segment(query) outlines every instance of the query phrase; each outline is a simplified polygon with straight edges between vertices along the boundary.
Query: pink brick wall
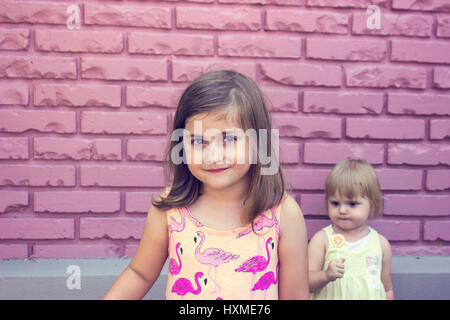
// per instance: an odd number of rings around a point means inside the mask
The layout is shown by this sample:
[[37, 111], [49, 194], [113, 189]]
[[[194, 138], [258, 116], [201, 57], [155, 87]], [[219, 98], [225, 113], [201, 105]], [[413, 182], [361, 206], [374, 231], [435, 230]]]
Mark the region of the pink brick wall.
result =
[[[334, 163], [348, 156], [366, 158], [376, 168], [386, 200], [383, 217], [372, 224], [389, 239], [396, 255], [450, 255], [450, 0], [230, 0], [130, 1], [25, 1], [1, 0], [0, 8], [0, 258], [119, 257], [133, 255], [142, 232], [151, 197], [165, 186], [161, 162], [173, 112], [180, 94], [187, 83], [205, 71], [220, 68], [233, 68], [254, 78], [270, 99], [274, 126], [280, 129], [282, 160], [288, 182], [306, 216], [310, 236], [328, 222], [323, 205], [323, 184]], [[380, 7], [380, 25], [376, 25], [376, 11], [365, 11], [370, 4]], [[76, 28], [77, 14], [72, 5], [79, 6], [80, 28]]]

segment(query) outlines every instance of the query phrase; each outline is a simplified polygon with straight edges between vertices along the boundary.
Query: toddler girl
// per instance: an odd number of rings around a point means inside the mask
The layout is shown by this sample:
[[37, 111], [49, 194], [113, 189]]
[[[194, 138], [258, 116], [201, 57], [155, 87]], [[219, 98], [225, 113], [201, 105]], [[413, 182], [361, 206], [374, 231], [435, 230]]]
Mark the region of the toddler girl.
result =
[[148, 215], [145, 230], [134, 258], [106, 294], [104, 298], [142, 298], [157, 279], [167, 258], [169, 259], [169, 271], [165, 299], [296, 299], [309, 297], [307, 274], [307, 246], [306, 229], [302, 213], [294, 199], [286, 194], [281, 169], [278, 165], [277, 134], [272, 135], [269, 116], [262, 93], [254, 82], [244, 75], [231, 71], [214, 71], [202, 75], [191, 83], [181, 96], [173, 121], [173, 131], [168, 152], [172, 181], [166, 192], [154, 201]]
[[367, 224], [367, 220], [376, 218], [380, 213], [382, 205], [382, 196], [377, 178], [373, 169], [367, 161], [347, 159], [338, 163], [327, 178], [325, 189], [326, 201], [329, 216], [332, 224], [322, 229], [313, 236], [309, 245], [309, 282], [313, 299], [394, 299], [391, 276], [391, 249], [388, 241]]

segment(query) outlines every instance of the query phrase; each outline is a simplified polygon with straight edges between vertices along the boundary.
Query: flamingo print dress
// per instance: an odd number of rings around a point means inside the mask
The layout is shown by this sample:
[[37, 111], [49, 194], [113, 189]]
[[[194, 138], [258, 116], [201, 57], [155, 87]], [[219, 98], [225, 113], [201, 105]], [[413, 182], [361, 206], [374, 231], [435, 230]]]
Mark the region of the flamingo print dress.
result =
[[220, 299], [258, 299], [278, 299], [278, 252], [280, 209], [280, 205], [275, 208], [268, 210], [257, 217], [252, 230], [251, 224], [236, 229], [224, 231], [215, 230], [204, 226], [192, 216], [187, 208], [174, 208], [167, 211], [169, 239], [169, 270], [166, 291], [166, 299]]

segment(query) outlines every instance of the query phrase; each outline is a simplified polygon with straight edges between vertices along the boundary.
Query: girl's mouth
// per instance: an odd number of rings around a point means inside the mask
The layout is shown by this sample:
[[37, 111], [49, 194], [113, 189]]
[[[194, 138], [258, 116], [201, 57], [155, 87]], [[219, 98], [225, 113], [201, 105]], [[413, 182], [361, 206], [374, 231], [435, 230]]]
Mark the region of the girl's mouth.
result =
[[229, 168], [220, 168], [216, 169], [212, 169], [206, 170], [210, 173], [219, 173], [224, 171], [228, 169]]

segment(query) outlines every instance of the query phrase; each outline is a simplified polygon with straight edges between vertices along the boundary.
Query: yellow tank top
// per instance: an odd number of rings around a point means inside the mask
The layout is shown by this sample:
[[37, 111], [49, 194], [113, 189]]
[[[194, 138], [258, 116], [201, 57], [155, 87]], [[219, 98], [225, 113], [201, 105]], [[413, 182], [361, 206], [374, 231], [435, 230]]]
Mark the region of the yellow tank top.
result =
[[334, 233], [331, 224], [323, 229], [327, 235], [328, 243], [328, 247], [325, 258], [323, 270], [326, 270], [330, 261], [339, 258], [345, 258], [345, 270], [343, 278], [340, 278], [328, 283], [319, 293], [311, 295], [312, 299], [321, 300], [386, 300], [386, 295], [385, 290], [381, 280], [382, 252], [378, 234], [373, 228], [369, 227], [370, 233], [370, 239], [368, 244], [364, 249], [357, 251], [352, 251], [348, 250], [344, 247], [338, 249], [332, 244], [331, 239]]
[[280, 204], [276, 207], [266, 211], [257, 217], [253, 226], [254, 232], [251, 224], [236, 229], [224, 231], [214, 230], [203, 225], [192, 216], [187, 208], [174, 208], [167, 211], [169, 239], [169, 270], [166, 291], [166, 299], [211, 299], [215, 300], [230, 299], [278, 299], [278, 248], [279, 236]]

